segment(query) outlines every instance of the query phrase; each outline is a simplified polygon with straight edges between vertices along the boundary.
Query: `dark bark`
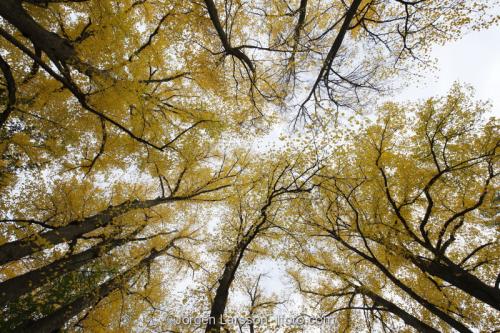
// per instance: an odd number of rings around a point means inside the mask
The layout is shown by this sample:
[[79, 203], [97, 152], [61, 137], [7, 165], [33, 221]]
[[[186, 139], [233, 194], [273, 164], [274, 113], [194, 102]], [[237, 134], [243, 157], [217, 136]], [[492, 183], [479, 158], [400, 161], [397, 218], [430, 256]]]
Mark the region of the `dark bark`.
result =
[[[307, 182], [313, 175], [309, 176], [306, 181], [299, 184], [297, 180], [317, 166], [315, 164], [308, 168], [298, 177], [286, 185], [278, 186], [286, 171], [290, 170], [288, 163], [276, 176], [276, 168], [271, 177], [271, 182], [274, 183], [273, 190], [268, 194], [267, 199], [260, 210], [260, 217], [243, 235], [225, 265], [223, 273], [219, 280], [219, 284], [213, 301], [211, 306], [210, 319], [207, 324], [205, 332], [210, 333], [220, 333], [222, 326], [221, 324], [227, 302], [229, 291], [237, 270], [244, 255], [248, 247], [255, 238], [261, 233], [268, 223], [268, 210], [273, 203], [275, 198], [285, 194], [310, 192], [314, 186], [310, 187], [305, 187]], [[243, 218], [240, 214], [240, 219], [242, 222]], [[312, 173], [315, 174], [317, 170]]]
[[211, 306], [210, 319], [207, 324], [205, 333], [219, 333], [221, 330], [221, 325], [227, 302], [230, 288], [234, 279], [235, 275], [245, 251], [251, 241], [246, 242], [242, 242], [238, 245], [237, 249], [231, 256], [227, 263], [225, 264], [223, 274], [219, 280], [219, 284], [212, 304]]
[[75, 51], [71, 44], [65, 39], [45, 29], [30, 16], [22, 6], [20, 1], [16, 0], [2, 0], [0, 3], [0, 15], [21, 32], [26, 37], [31, 40], [35, 47], [44, 51], [50, 59], [56, 63], [73, 63], [77, 60]]
[[465, 270], [459, 266], [452, 263], [440, 263], [436, 261], [425, 260], [420, 258], [412, 258], [412, 261], [422, 270], [447, 282], [483, 302], [500, 311], [500, 290], [490, 286], [485, 283], [472, 274]]
[[295, 29], [294, 36], [295, 45], [294, 46], [294, 51], [295, 51], [299, 43], [300, 37], [300, 33], [303, 28], [305, 21], [306, 14], [307, 8], [307, 0], [301, 0], [300, 3], [298, 11], [299, 12], [299, 16], [297, 24]]
[[252, 62], [248, 56], [238, 48], [233, 47], [230, 43], [229, 39], [221, 24], [216, 6], [213, 0], [205, 0], [205, 2], [210, 18], [220, 40], [226, 53], [235, 57], [239, 59], [251, 72], [255, 72], [255, 68]]
[[219, 333], [221, 330], [222, 325], [221, 325], [227, 302], [230, 288], [235, 276], [237, 270], [244, 255], [247, 248], [259, 233], [267, 221], [267, 210], [270, 206], [274, 197], [278, 195], [279, 192], [273, 192], [268, 198], [267, 202], [261, 209], [261, 217], [259, 221], [245, 233], [242, 239], [238, 244], [229, 259], [225, 264], [223, 274], [219, 280], [219, 284], [211, 307], [210, 318], [206, 327], [206, 333]]
[[34, 236], [0, 245], [0, 265], [17, 260], [46, 248], [46, 244], [54, 245], [65, 242], [72, 241], [85, 234], [107, 225], [115, 218], [135, 209], [150, 208], [164, 203], [176, 201], [187, 200], [201, 193], [201, 192], [187, 196], [158, 198], [154, 199], [141, 201], [137, 200], [132, 201], [128, 201], [116, 206], [111, 206], [97, 214], [79, 221], [74, 221], [65, 226], [60, 227]]
[[353, 1], [346, 13], [344, 20], [340, 29], [325, 59], [318, 75], [315, 82], [308, 95], [302, 104], [302, 108], [309, 101], [315, 92], [319, 84], [330, 69], [333, 62], [343, 42], [346, 33], [349, 29], [350, 24], [356, 13], [360, 5], [362, 0], [353, 0]]
[[0, 54], [0, 70], [2, 71], [4, 78], [6, 82], [7, 90], [7, 100], [5, 109], [0, 115], [0, 130], [7, 120], [9, 116], [14, 109], [14, 106], [16, 102], [16, 84], [10, 67], [8, 63], [7, 63]]
[[25, 294], [42, 286], [48, 282], [61, 276], [69, 272], [74, 271], [80, 268], [93, 260], [98, 258], [103, 253], [131, 241], [128, 239], [120, 239], [116, 240], [103, 242], [77, 254], [69, 255], [40, 268], [15, 277], [0, 283], [0, 308], [9, 302], [15, 300]]
[[397, 278], [379, 261], [374, 257], [368, 255], [359, 249], [349, 244], [344, 240], [338, 236], [334, 230], [331, 230], [330, 233], [334, 239], [338, 240], [341, 244], [361, 257], [370, 262], [375, 266], [400, 289], [402, 290], [426, 309], [439, 318], [458, 331], [464, 333], [471, 333], [472, 331], [463, 324], [418, 294], [412, 289]]
[[439, 331], [428, 325], [417, 318], [413, 316], [395, 304], [372, 292], [370, 290], [358, 288], [357, 291], [364, 295], [365, 295], [372, 299], [375, 304], [381, 306], [387, 310], [388, 312], [392, 313], [404, 321], [408, 325], [414, 328], [419, 332], [429, 332], [438, 333]]
[[72, 318], [76, 316], [86, 309], [93, 307], [103, 299], [123, 285], [123, 282], [128, 280], [134, 276], [137, 271], [147, 266], [157, 257], [166, 253], [173, 245], [172, 241], [167, 247], [159, 251], [154, 250], [138, 264], [121, 274], [102, 284], [90, 293], [80, 296], [72, 302], [64, 305], [54, 312], [40, 319], [30, 321], [16, 328], [16, 332], [24, 332], [51, 333], [59, 330]]
[[299, 7], [297, 11], [299, 13], [299, 17], [295, 29], [293, 37], [294, 41], [293, 42], [293, 46], [289, 62], [291, 66], [293, 73], [294, 76], [295, 74], [295, 56], [300, 43], [299, 44], [300, 40], [301, 32], [305, 23], [305, 20], [307, 8], [307, 0], [301, 0], [300, 3]]

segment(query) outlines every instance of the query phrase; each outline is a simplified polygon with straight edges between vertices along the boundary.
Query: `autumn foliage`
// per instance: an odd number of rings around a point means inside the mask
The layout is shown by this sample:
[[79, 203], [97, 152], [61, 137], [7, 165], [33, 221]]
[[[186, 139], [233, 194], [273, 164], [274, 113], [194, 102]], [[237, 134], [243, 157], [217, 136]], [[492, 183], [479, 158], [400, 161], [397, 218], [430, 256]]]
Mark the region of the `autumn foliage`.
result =
[[[314, 331], [312, 327], [280, 327], [275, 323], [228, 323], [225, 318], [283, 315], [333, 319], [328, 331], [351, 332], [453, 332], [492, 331], [499, 328], [500, 292], [498, 225], [498, 121], [490, 116], [489, 104], [475, 101], [471, 87], [455, 83], [447, 95], [408, 103], [377, 102], [396, 78], [404, 82], [431, 65], [429, 54], [432, 46], [496, 24], [495, 1], [417, 0], [288, 1], [0, 0], [0, 331], [4, 332], [196, 332], [277, 332]], [[264, 147], [270, 132], [285, 127], [279, 144]], [[281, 290], [270, 292], [266, 285], [279, 270]], [[170, 319], [212, 317], [210, 322], [181, 322]]]

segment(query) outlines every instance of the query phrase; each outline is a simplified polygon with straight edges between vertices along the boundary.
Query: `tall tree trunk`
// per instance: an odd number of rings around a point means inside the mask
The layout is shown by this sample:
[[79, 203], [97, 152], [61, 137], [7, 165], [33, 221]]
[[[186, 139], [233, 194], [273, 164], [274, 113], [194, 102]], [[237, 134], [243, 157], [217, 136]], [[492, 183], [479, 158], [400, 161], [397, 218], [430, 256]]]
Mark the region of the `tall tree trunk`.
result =
[[61, 276], [69, 272], [77, 270], [86, 264], [99, 257], [103, 253], [128, 242], [128, 239], [118, 239], [120, 240], [105, 241], [77, 254], [66, 256], [47, 265], [40, 268], [15, 277], [0, 283], [0, 308], [9, 302], [18, 298], [25, 294], [42, 286], [48, 282]]
[[2, 73], [5, 80], [6, 85], [7, 89], [7, 98], [4, 111], [0, 113], [0, 130], [6, 122], [15, 107], [16, 101], [16, 85], [14, 77], [12, 73], [11, 68], [7, 62], [3, 59], [0, 54], [0, 69]]
[[362, 294], [367, 296], [372, 299], [375, 304], [378, 304], [385, 308], [388, 312], [392, 313], [404, 321], [408, 325], [414, 328], [419, 332], [429, 332], [438, 333], [439, 331], [428, 325], [417, 318], [413, 316], [395, 304], [389, 301], [375, 293], [369, 290], [362, 288], [356, 288], [356, 290]]
[[91, 292], [79, 297], [70, 303], [64, 305], [54, 312], [40, 319], [27, 322], [16, 328], [16, 332], [24, 332], [29, 333], [33, 332], [42, 333], [51, 333], [59, 330], [72, 318], [76, 316], [86, 309], [95, 306], [97, 303], [122, 286], [124, 281], [127, 281], [135, 275], [137, 271], [147, 266], [156, 258], [166, 253], [172, 246], [172, 242], [163, 249], [158, 251], [153, 249], [151, 253], [137, 264], [123, 273], [118, 275], [99, 286]]
[[472, 331], [466, 326], [439, 308], [435, 305], [419, 295], [412, 289], [397, 278], [381, 263], [375, 258], [368, 255], [362, 251], [346, 242], [333, 231], [330, 231], [331, 236], [338, 241], [344, 246], [366, 260], [370, 262], [375, 266], [399, 288], [408, 294], [412, 298], [430, 312], [458, 331], [464, 333], [471, 333]]
[[230, 288], [235, 276], [235, 275], [245, 251], [250, 242], [240, 242], [236, 250], [225, 264], [223, 274], [219, 280], [219, 284], [213, 301], [211, 307], [210, 316], [205, 332], [210, 333], [217, 333], [221, 332], [222, 322], [223, 317], [227, 303]]
[[478, 278], [461, 267], [455, 264], [450, 261], [443, 264], [436, 261], [426, 260], [412, 257], [412, 261], [421, 269], [428, 273], [441, 279], [449, 283], [481, 301], [500, 311], [500, 290], [486, 284]]
[[237, 245], [229, 259], [225, 264], [223, 274], [219, 280], [219, 284], [211, 307], [210, 317], [207, 324], [205, 332], [208, 333], [219, 333], [221, 330], [223, 317], [227, 303], [229, 291], [237, 270], [244, 255], [246, 250], [251, 243], [260, 232], [263, 226], [268, 222], [267, 215], [267, 210], [271, 205], [274, 199], [278, 194], [273, 193], [268, 196], [266, 203], [262, 207], [260, 211], [261, 215], [260, 219], [247, 231]]
[[65, 39], [47, 30], [35, 21], [26, 11], [22, 6], [20, 0], [2, 0], [0, 3], [0, 15], [21, 32], [26, 37], [33, 42], [36, 47], [44, 51], [49, 57], [53, 61], [57, 63], [65, 63], [76, 64], [77, 62], [76, 53], [72, 45]]
[[383, 265], [377, 261], [373, 262], [394, 284], [404, 291], [411, 297], [419, 303], [430, 312], [438, 317], [452, 327], [458, 331], [464, 333], [471, 333], [472, 331], [463, 324], [455, 319], [451, 316], [437, 307], [435, 305], [419, 295], [409, 287], [398, 279], [387, 270]]
[[154, 199], [141, 201], [137, 200], [132, 201], [128, 201], [116, 206], [111, 206], [95, 215], [78, 221], [74, 221], [66, 225], [34, 236], [0, 245], [0, 265], [23, 258], [34, 253], [47, 248], [47, 244], [54, 245], [74, 240], [85, 234], [107, 225], [115, 218], [135, 209], [150, 208], [164, 203], [176, 201], [186, 200], [196, 195], [191, 196], [158, 198]]

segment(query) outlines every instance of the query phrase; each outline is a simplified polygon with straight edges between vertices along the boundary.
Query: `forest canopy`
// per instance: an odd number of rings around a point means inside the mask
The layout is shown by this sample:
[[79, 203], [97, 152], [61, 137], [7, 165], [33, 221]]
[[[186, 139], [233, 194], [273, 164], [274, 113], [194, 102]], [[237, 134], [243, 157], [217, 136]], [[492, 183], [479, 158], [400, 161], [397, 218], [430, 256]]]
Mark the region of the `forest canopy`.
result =
[[[283, 0], [261, 1], [219, 0], [190, 1], [136, 0], [0, 0], [0, 332], [311, 332], [321, 329], [336, 332], [488, 332], [500, 329], [500, 276], [498, 230], [500, 195], [498, 176], [499, 124], [488, 103], [476, 100], [472, 87], [456, 82], [445, 95], [418, 101], [387, 102], [387, 95], [432, 66], [431, 48], [457, 39], [469, 32], [489, 28], [499, 23], [499, 1], [423, 0]], [[278, 145], [267, 134], [286, 126]], [[298, 324], [285, 325], [269, 318], [299, 318]], [[308, 325], [303, 321], [328, 323], [327, 327]]]

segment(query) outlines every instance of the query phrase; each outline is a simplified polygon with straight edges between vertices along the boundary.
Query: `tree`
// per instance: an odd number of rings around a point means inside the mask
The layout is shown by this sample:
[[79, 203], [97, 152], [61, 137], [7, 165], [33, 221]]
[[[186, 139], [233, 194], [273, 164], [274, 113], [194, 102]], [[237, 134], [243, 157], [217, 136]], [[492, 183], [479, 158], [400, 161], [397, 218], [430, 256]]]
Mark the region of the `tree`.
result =
[[[5, 281], [0, 283], [0, 289], [3, 295], [2, 304], [7, 306], [7, 311], [38, 291], [43, 292], [51, 282], [70, 273], [82, 271], [102, 260], [111, 253], [123, 253], [124, 249], [139, 248], [146, 249], [172, 233], [177, 233], [182, 224], [176, 218], [189, 216], [189, 210], [182, 209], [182, 202], [193, 201], [221, 200], [215, 194], [229, 185], [241, 170], [237, 162], [226, 160], [220, 164], [219, 169], [215, 171], [197, 166], [196, 172], [206, 174], [202, 179], [191, 179], [193, 170], [187, 165], [177, 175], [173, 174], [175, 182], [165, 177], [160, 178], [161, 195], [153, 199], [147, 199], [148, 193], [136, 188], [127, 189], [123, 184], [117, 188], [119, 195], [111, 195], [106, 202], [105, 197], [97, 195], [95, 188], [87, 183], [75, 188], [76, 182], [64, 183], [60, 185], [61, 196], [56, 195], [37, 202], [38, 214], [49, 216], [42, 222], [26, 219], [9, 219], [2, 222], [28, 223], [28, 230], [22, 230], [21, 234], [28, 233], [27, 237], [0, 245], [4, 261], [4, 272], [12, 271]], [[115, 257], [119, 270], [120, 265], [127, 265], [128, 255]], [[32, 268], [28, 271], [21, 267], [16, 259], [26, 260]], [[133, 196], [135, 200], [122, 202], [122, 196], [126, 197]], [[173, 208], [165, 207], [165, 204], [177, 205], [178, 212]], [[111, 203], [116, 201], [121, 203], [103, 207], [107, 202]], [[75, 195], [68, 196], [70, 190], [76, 190]], [[64, 324], [71, 316], [59, 324]], [[178, 259], [187, 260], [179, 255]], [[156, 185], [154, 193], [159, 191]]]
[[122, 273], [120, 273], [98, 286], [88, 294], [80, 296], [71, 302], [59, 308], [49, 315], [40, 319], [33, 320], [24, 324], [15, 330], [26, 332], [30, 332], [36, 329], [38, 332], [52, 332], [59, 329], [72, 318], [76, 316], [86, 309], [94, 306], [103, 299], [120, 288], [130, 280], [139, 271], [147, 267], [158, 257], [167, 253], [174, 245], [172, 241], [158, 250], [154, 248], [136, 264]]
[[[324, 239], [310, 249], [311, 254], [296, 258], [306, 267], [324, 272], [325, 280], [318, 290], [303, 285], [304, 291], [330, 302], [330, 313], [358, 310], [365, 311], [379, 320], [379, 325], [386, 326], [389, 321], [380, 311], [391, 313], [418, 330], [442, 330], [450, 327], [462, 332], [471, 332], [471, 327], [486, 329], [492, 325], [499, 304], [497, 243], [491, 238], [495, 235], [492, 217], [497, 213], [492, 206], [496, 184], [499, 143], [495, 120], [485, 121], [482, 116], [485, 110], [481, 104], [473, 104], [468, 93], [456, 85], [446, 97], [431, 99], [420, 105], [415, 115], [407, 112], [407, 107], [389, 104], [384, 107], [377, 122], [364, 130], [336, 154], [335, 166], [320, 176], [326, 179], [309, 209], [305, 209], [303, 219], [313, 234]], [[398, 299], [414, 303], [416, 313], [408, 312], [408, 305], [396, 305]], [[353, 326], [359, 324], [355, 318], [349, 318]]]
[[[154, 317], [165, 310], [157, 305], [168, 299], [172, 288], [159, 289], [162, 269], [172, 270], [173, 279], [183, 277], [188, 269], [207, 278], [210, 304], [195, 310], [202, 314], [210, 308], [216, 324], [202, 329], [219, 332], [234, 281], [245, 261], [251, 262], [262, 241], [279, 243], [291, 236], [297, 214], [292, 205], [308, 204], [310, 197], [326, 191], [330, 171], [314, 141], [306, 153], [274, 151], [275, 157], [258, 152], [242, 153], [238, 147], [269, 131], [283, 119], [306, 133], [301, 122], [309, 122], [316, 134], [338, 119], [338, 110], [368, 106], [369, 94], [387, 89], [385, 80], [405, 72], [417, 64], [425, 66], [430, 46], [459, 37], [468, 30], [486, 28], [497, 21], [492, 1], [412, 1], [318, 0], [246, 2], [239, 1], [59, 0], [4, 0], [0, 2], [0, 248], [0, 283], [2, 330], [58, 329], [93, 330], [139, 327], [156, 331], [161, 325]], [[398, 244], [379, 244], [388, 253], [400, 253], [422, 272], [421, 281], [429, 281], [428, 274], [444, 280], [485, 304], [498, 304], [496, 290], [490, 281], [496, 263], [487, 256], [485, 263], [473, 261], [474, 257], [493, 253], [495, 244], [477, 244], [462, 261], [450, 256], [461, 221], [491, 201], [491, 193], [478, 188], [493, 186], [493, 179], [475, 189], [479, 206], [450, 219], [439, 231], [430, 230], [437, 208], [434, 192], [444, 178], [482, 166], [489, 156], [450, 168], [437, 152], [435, 178], [424, 192], [430, 214], [416, 238], [418, 251]], [[209, 208], [228, 212], [217, 239], [204, 236], [206, 216], [198, 210]], [[398, 303], [368, 286], [372, 296], [389, 307]], [[429, 306], [454, 320], [454, 315], [431, 299]], [[214, 249], [208, 264], [198, 257], [203, 248]], [[420, 319], [412, 312], [392, 309], [414, 323]], [[474, 262], [485, 277], [466, 272], [470, 262]], [[429, 122], [438, 133], [448, 118], [440, 125]], [[159, 256], [175, 259], [165, 262]]]
[[[62, 4], [57, 1], [31, 1], [9, 0], [2, 3], [0, 15], [11, 24], [0, 33], [11, 46], [3, 46], [22, 60], [23, 81], [31, 81], [40, 67], [73, 95], [84, 110], [100, 121], [152, 149], [165, 150], [171, 143], [166, 137], [144, 131], [158, 126], [149, 108], [161, 106], [171, 117], [172, 96], [179, 97], [183, 95], [166, 93], [163, 83], [174, 83], [184, 77], [191, 77], [191, 87], [211, 91], [224, 100], [234, 95], [243, 108], [253, 105], [258, 115], [262, 114], [262, 101], [281, 101], [294, 93], [281, 83], [290, 79], [290, 73], [295, 73], [292, 80], [300, 79], [300, 72], [312, 66], [319, 68], [319, 73], [301, 106], [302, 114], [310, 99], [314, 99], [318, 107], [324, 107], [319, 89], [322, 84], [330, 101], [337, 105], [352, 105], [352, 98], [358, 99], [358, 90], [377, 88], [376, 81], [387, 74], [387, 69], [408, 58], [421, 59], [431, 44], [455, 38], [462, 33], [462, 29], [486, 27], [497, 19], [473, 14], [478, 12], [485, 13], [494, 5], [485, 2], [437, 1], [353, 1], [350, 5], [344, 2], [302, 1], [298, 4], [272, 2], [252, 5], [243, 3], [185, 2], [153, 3], [128, 1], [124, 2], [66, 1]], [[9, 94], [9, 106], [15, 100], [20, 102], [21, 87], [16, 86], [9, 72], [6, 59], [2, 61]], [[182, 69], [173, 73], [167, 59], [177, 56], [183, 59]], [[353, 56], [359, 47], [363, 47], [367, 57], [357, 64]], [[234, 59], [219, 71], [213, 71], [220, 63], [221, 57]], [[216, 39], [204, 29], [199, 28], [208, 22], [214, 27]], [[109, 106], [110, 93], [119, 94], [121, 102]], [[133, 117], [124, 117], [131, 104], [142, 125]], [[136, 29], [136, 22], [141, 22], [150, 33], [142, 38], [142, 29]], [[246, 22], [259, 21], [248, 31]], [[243, 98], [249, 88], [250, 105]], [[44, 59], [44, 54], [57, 70], [53, 70]], [[148, 103], [137, 101], [139, 96], [145, 96]], [[180, 97], [179, 104], [192, 104]], [[193, 120], [196, 127], [201, 119]], [[352, 32], [349, 41], [346, 32]], [[29, 59], [35, 64], [23, 63]]]
[[[229, 292], [243, 259], [252, 260], [248, 258], [248, 252], [258, 253], [262, 251], [255, 242], [263, 238], [274, 239], [276, 231], [285, 228], [281, 220], [286, 218], [281, 211], [289, 209], [293, 202], [312, 190], [315, 185], [311, 183], [311, 178], [319, 171], [318, 163], [302, 159], [298, 157], [291, 161], [285, 157], [277, 162], [270, 160], [261, 160], [257, 162], [260, 167], [251, 168], [256, 174], [245, 175], [234, 189], [235, 193], [234, 197], [229, 203], [230, 214], [227, 222], [222, 224], [222, 233], [223, 244], [218, 239], [217, 250], [222, 252], [222, 262], [224, 263], [217, 281], [217, 287], [211, 300], [210, 315], [214, 320], [207, 323], [206, 332], [220, 332], [227, 303]], [[266, 169], [262, 169], [262, 165], [269, 165]]]

